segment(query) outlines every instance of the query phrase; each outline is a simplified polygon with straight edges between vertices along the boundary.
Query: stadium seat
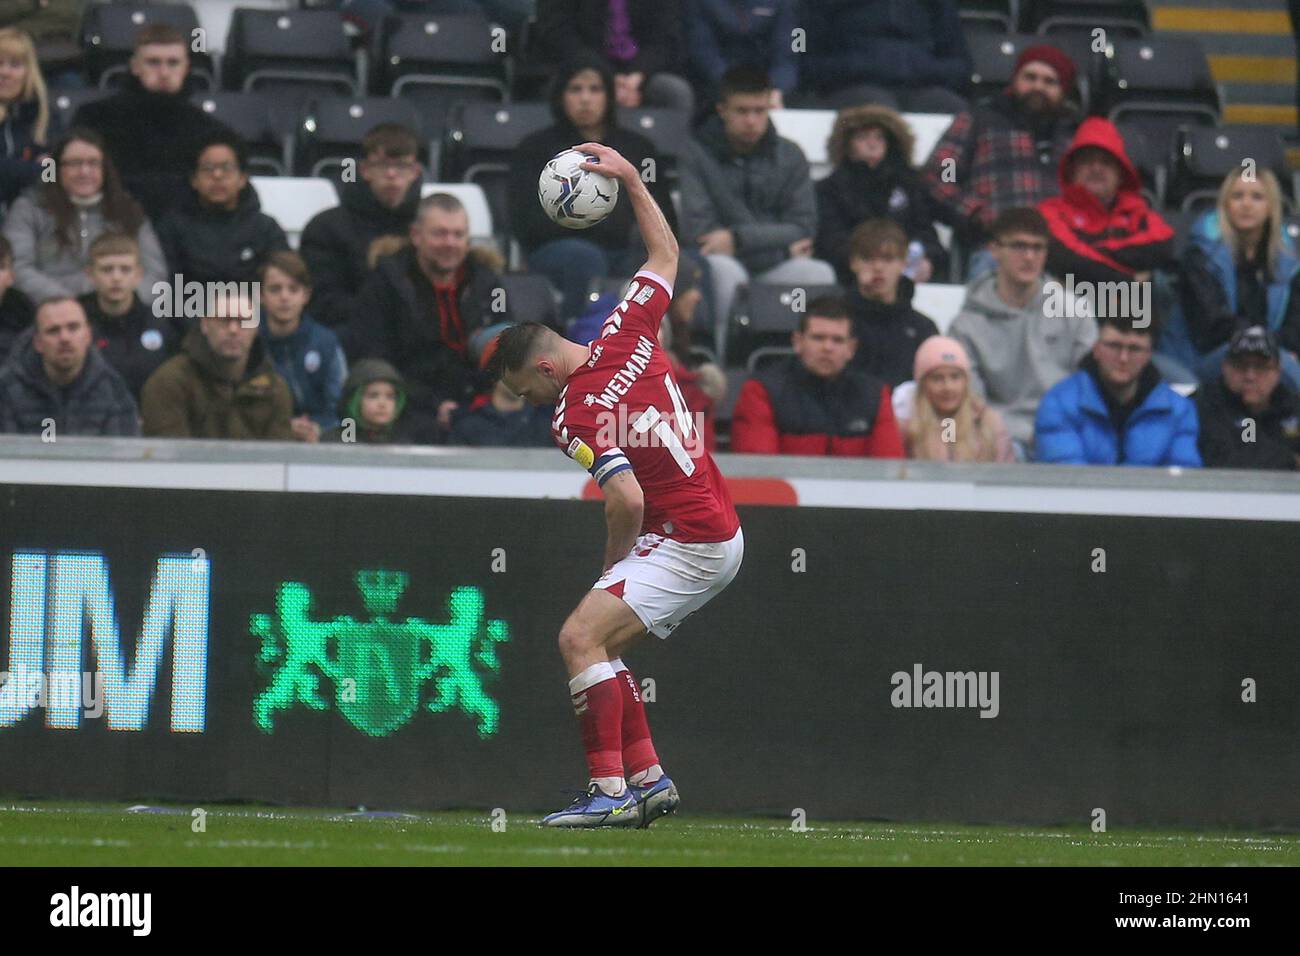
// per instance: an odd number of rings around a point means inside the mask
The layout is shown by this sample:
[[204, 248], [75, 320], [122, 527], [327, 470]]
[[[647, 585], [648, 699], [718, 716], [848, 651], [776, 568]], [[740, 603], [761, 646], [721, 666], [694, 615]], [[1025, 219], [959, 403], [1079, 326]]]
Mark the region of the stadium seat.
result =
[[966, 287], [960, 284], [932, 283], [916, 284], [912, 302], [913, 308], [932, 320], [937, 327], [940, 334], [946, 334], [952, 322], [960, 312], [965, 301]]
[[551, 124], [553, 120], [548, 103], [519, 103], [503, 104], [470, 102], [463, 105], [454, 115], [443, 152], [442, 176], [479, 184], [486, 194], [494, 220], [506, 234], [511, 233], [507, 198], [511, 155], [522, 140], [530, 134]]
[[715, 343], [729, 363], [736, 364], [744, 360], [758, 347], [776, 345], [788, 345], [791, 333], [798, 328], [800, 319], [808, 304], [823, 295], [840, 295], [843, 291], [834, 285], [793, 286], [786, 284], [751, 282], [738, 291], [726, 343]]
[[1112, 121], [1141, 119], [1148, 135], [1157, 143], [1171, 143], [1174, 131], [1181, 125], [1217, 125], [1220, 117], [1221, 97], [1211, 75], [1207, 58], [1199, 41], [1187, 38], [1154, 36], [1142, 39], [1117, 41], [1108, 51], [1110, 74], [1105, 93], [1106, 108]]
[[348, 27], [338, 10], [295, 10], [285, 11], [237, 8], [232, 16], [223, 67], [223, 81], [227, 89], [249, 91], [283, 91], [301, 98], [329, 94], [355, 96], [359, 94], [356, 60]]
[[309, 220], [319, 212], [338, 206], [338, 197], [335, 187], [329, 180], [320, 178], [273, 177], [251, 176], [250, 182], [258, 196], [262, 211], [276, 220], [285, 232], [291, 247], [297, 250], [302, 230]]
[[1117, 125], [1127, 153], [1137, 169], [1142, 182], [1143, 191], [1148, 192], [1154, 206], [1161, 209], [1166, 202], [1169, 156], [1167, 143], [1153, 141], [1141, 122], [1125, 121]]
[[690, 114], [683, 110], [659, 108], [619, 109], [617, 116], [620, 126], [637, 132], [651, 141], [657, 154], [667, 167], [663, 172], [667, 178], [675, 177], [677, 162], [691, 136]]
[[441, 192], [453, 195], [465, 205], [469, 220], [471, 242], [497, 243], [497, 237], [493, 227], [494, 222], [485, 193], [478, 185], [471, 183], [425, 182], [422, 187], [422, 197]]
[[967, 44], [972, 59], [972, 95], [975, 99], [1000, 93], [1011, 81], [1017, 59], [1024, 49], [1045, 42], [1055, 45], [1070, 56], [1076, 67], [1081, 109], [1086, 113], [1090, 105], [1091, 90], [1095, 87], [1102, 60], [1101, 54], [1093, 56], [1088, 42], [1075, 37], [1051, 37], [1046, 40], [1038, 35], [1016, 33], [1001, 35], [986, 33], [978, 33], [968, 37]]
[[73, 118], [81, 105], [108, 97], [112, 92], [93, 87], [83, 88], [84, 89], [49, 91], [49, 104], [52, 128], [57, 122], [57, 128], [67, 131], [71, 126]]
[[249, 172], [277, 176], [288, 176], [293, 167], [293, 138], [296, 121], [294, 114], [275, 98], [264, 94], [217, 91], [198, 94], [191, 99], [199, 107], [234, 130], [249, 146]]
[[503, 101], [509, 90], [508, 65], [504, 50], [496, 46], [497, 28], [484, 16], [472, 14], [442, 15], [405, 14], [386, 17], [372, 40], [375, 89], [388, 94], [412, 99], [440, 125], [447, 121], [451, 107], [469, 100]]
[[1117, 36], [1141, 37], [1149, 34], [1151, 26], [1149, 13], [1143, 0], [1020, 0], [1021, 27], [1026, 31], [1054, 37], [1065, 33], [1090, 37], [1095, 28], [1105, 29], [1108, 39]]
[[[136, 35], [148, 24], [166, 24], [175, 27], [189, 41], [200, 26], [194, 10], [187, 4], [130, 3], [96, 3], [85, 8], [81, 26], [81, 35], [87, 73], [90, 83], [105, 89], [116, 88], [128, 73], [127, 63], [133, 52]], [[191, 74], [209, 89], [213, 85], [214, 70], [211, 55], [206, 52], [191, 52]]]
[[747, 376], [753, 376], [757, 374], [765, 367], [784, 360], [790, 356], [795, 354], [793, 348], [788, 346], [771, 346], [758, 348], [748, 356], [745, 367]]
[[968, 39], [979, 33], [1007, 34], [1014, 31], [1016, 20], [1016, 0], [962, 0], [959, 4], [959, 13], [964, 33]]
[[301, 175], [338, 177], [345, 159], [362, 159], [362, 141], [369, 130], [379, 123], [397, 123], [411, 129], [426, 146], [431, 174], [436, 176], [437, 147], [430, 151], [420, 114], [413, 103], [389, 97], [316, 97], [304, 106], [298, 128], [297, 172]]
[[1294, 174], [1288, 165], [1284, 145], [1276, 129], [1256, 126], [1231, 125], [1216, 127], [1187, 127], [1178, 130], [1172, 146], [1172, 163], [1168, 201], [1187, 211], [1205, 204], [1214, 205], [1222, 180], [1233, 170], [1241, 168], [1244, 160], [1251, 159], [1259, 170], [1268, 169], [1274, 172], [1288, 201], [1293, 201], [1296, 195]]
[[559, 295], [545, 275], [526, 273], [506, 273], [501, 276], [501, 285], [505, 292], [505, 305], [507, 317], [513, 322], [535, 321], [559, 329]]

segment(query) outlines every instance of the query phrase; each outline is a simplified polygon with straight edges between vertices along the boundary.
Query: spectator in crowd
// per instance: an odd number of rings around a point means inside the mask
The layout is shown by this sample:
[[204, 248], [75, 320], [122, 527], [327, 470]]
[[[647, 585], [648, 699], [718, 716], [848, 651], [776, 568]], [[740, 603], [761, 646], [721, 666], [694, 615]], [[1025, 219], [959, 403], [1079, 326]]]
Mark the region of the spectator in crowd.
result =
[[111, 97], [81, 105], [72, 125], [88, 127], [100, 133], [117, 168], [122, 171], [125, 188], [139, 201], [153, 222], [184, 202], [189, 193], [189, 179], [199, 145], [218, 132], [230, 133], [226, 126], [189, 101], [189, 41], [174, 26], [158, 23], [145, 26], [137, 36], [123, 88]]
[[908, 458], [952, 462], [1013, 462], [1017, 460], [1010, 436], [1000, 415], [970, 390], [970, 360], [960, 342], [948, 337], [935, 335], [924, 341], [915, 356], [913, 380], [902, 384], [893, 393], [893, 406]]
[[1300, 467], [1300, 395], [1282, 381], [1280, 362], [1281, 351], [1275, 335], [1263, 325], [1239, 329], [1233, 336], [1218, 379], [1200, 387], [1194, 395], [1199, 423], [1199, 450], [1205, 465], [1211, 467], [1294, 470]]
[[734, 67], [723, 76], [716, 113], [698, 127], [696, 138], [687, 144], [681, 167], [682, 227], [683, 246], [693, 244], [709, 263], [714, 289], [714, 314], [720, 326], [728, 320], [738, 287], [752, 278], [765, 282], [833, 284], [835, 271], [826, 262], [812, 258], [816, 219], [816, 201], [808, 163], [798, 144], [778, 136], [769, 118], [771, 85], [764, 73], [749, 67]]
[[1096, 323], [1083, 300], [1075, 299], [1069, 308], [1048, 309], [1052, 291], [1046, 284], [1051, 280], [1044, 270], [1050, 238], [1047, 222], [1036, 209], [1026, 207], [1007, 209], [993, 222], [991, 248], [997, 269], [970, 282], [961, 311], [949, 327], [949, 335], [962, 344], [970, 360], [970, 375], [973, 392], [984, 397], [1002, 417], [1022, 459], [1028, 456], [1034, 437], [1034, 422], [1040, 400], [1048, 390], [1076, 370], [1097, 339]]
[[253, 282], [272, 251], [289, 249], [286, 235], [274, 218], [262, 212], [256, 191], [251, 187], [246, 169], [246, 151], [243, 142], [231, 134], [218, 132], [201, 144], [195, 155], [190, 182], [192, 191], [162, 219], [157, 230], [170, 268], [186, 282]]
[[286, 381], [293, 399], [293, 418], [289, 421], [295, 438], [310, 443], [319, 441], [321, 434], [339, 424], [337, 412], [347, 375], [347, 362], [337, 336], [331, 329], [316, 322], [305, 310], [312, 295], [311, 279], [303, 259], [295, 252], [283, 250], [270, 253], [259, 274], [263, 320], [260, 332], [277, 372]]
[[702, 92], [697, 102], [708, 104], [717, 102], [722, 77], [729, 67], [743, 65], [765, 71], [772, 79], [771, 108], [780, 110], [798, 83], [798, 69], [792, 41], [797, 20], [797, 0], [685, 0], [686, 13], [684, 23], [690, 72], [696, 88]]
[[41, 170], [40, 159], [44, 155], [50, 130], [49, 102], [45, 83], [32, 40], [24, 31], [0, 27], [0, 213], [24, 189], [37, 182]]
[[1278, 337], [1281, 349], [1282, 373], [1291, 389], [1300, 389], [1300, 365], [1295, 358], [1300, 346], [1300, 261], [1283, 229], [1281, 192], [1276, 176], [1268, 169], [1257, 169], [1254, 177], [1246, 177], [1244, 167], [1231, 171], [1220, 188], [1216, 210], [1209, 211], [1193, 225], [1182, 261], [1181, 306], [1196, 372], [1202, 382], [1212, 381], [1219, 373], [1232, 333], [1239, 328], [1262, 324]]
[[849, 242], [849, 267], [856, 281], [849, 291], [848, 308], [854, 320], [857, 345], [853, 363], [893, 387], [911, 378], [915, 354], [921, 343], [939, 332], [934, 322], [911, 306], [915, 284], [904, 275], [908, 243], [906, 235], [898, 223], [885, 219], [867, 220], [854, 229]]
[[916, 282], [928, 282], [935, 274], [946, 275], [949, 260], [934, 228], [929, 192], [911, 162], [914, 146], [914, 133], [900, 114], [886, 107], [862, 106], [842, 110], [837, 117], [827, 149], [834, 171], [816, 184], [818, 226], [814, 253], [834, 266], [840, 284], [849, 286], [853, 276], [848, 267], [849, 237], [856, 226], [870, 219], [887, 218], [901, 225], [908, 239], [908, 265], [904, 275]]
[[745, 382], [732, 416], [731, 451], [742, 453], [820, 455], [891, 458], [903, 458], [903, 448], [892, 408], [890, 387], [880, 379], [850, 364], [856, 344], [852, 322], [842, 300], [825, 296], [810, 303], [791, 339], [795, 354], [763, 370]]
[[74, 299], [66, 297], [44, 301], [36, 309], [34, 327], [16, 341], [9, 358], [0, 369], [0, 432], [37, 435], [52, 439], [74, 435], [129, 436], [140, 435], [139, 413], [128, 386], [92, 345], [92, 332], [84, 311]]
[[955, 0], [915, 0], [903, 3], [887, 0], [816, 0], [805, 3], [800, 24], [806, 28], [807, 52], [801, 56], [801, 84], [818, 95], [817, 105], [838, 109], [868, 103], [914, 112], [956, 113], [966, 108], [965, 94], [973, 71]]
[[302, 231], [299, 250], [313, 278], [312, 309], [315, 319], [334, 328], [347, 323], [359, 291], [371, 267], [367, 258], [373, 244], [382, 237], [407, 237], [421, 193], [421, 169], [418, 159], [419, 144], [415, 133], [400, 124], [384, 123], [369, 130], [362, 141], [363, 160], [357, 165], [361, 180], [340, 185], [340, 205], [316, 214]]
[[1080, 370], [1055, 385], [1044, 395], [1038, 407], [1035, 432], [1037, 461], [1066, 464], [1201, 467], [1196, 406], [1164, 383], [1151, 360], [1155, 327], [1150, 321], [1107, 314], [1099, 318], [1099, 334], [1090, 354], [1083, 359]]
[[139, 204], [122, 188], [115, 165], [105, 152], [103, 141], [96, 132], [81, 128], [72, 130], [53, 150], [56, 174], [55, 180], [38, 183], [14, 201], [4, 221], [3, 232], [13, 248], [17, 287], [35, 301], [64, 296], [78, 296], [94, 289], [88, 270], [90, 245], [102, 234], [112, 232], [134, 237], [138, 243], [143, 273], [138, 289], [141, 299], [152, 304], [155, 284], [168, 280], [167, 268], [158, 238]]
[[470, 250], [468, 216], [459, 200], [448, 194], [436, 193], [421, 200], [410, 233], [410, 246], [380, 260], [359, 294], [352, 322], [344, 338], [345, 352], [353, 359], [376, 357], [391, 362], [404, 377], [409, 400], [406, 412], [413, 428], [422, 433], [435, 422], [445, 436], [455, 409], [474, 394], [475, 370], [468, 359], [468, 339], [476, 330], [508, 318], [493, 308], [503, 300], [494, 291], [500, 287], [499, 264], [487, 250]]
[[684, 75], [681, 0], [537, 0], [537, 19], [530, 37], [537, 59], [554, 66], [563, 63], [579, 52], [586, 60], [597, 59], [613, 74], [616, 103], [624, 108], [665, 107], [694, 111], [694, 94]]
[[405, 380], [390, 363], [381, 359], [369, 358], [356, 361], [349, 372], [339, 409], [340, 424], [322, 435], [322, 443], [406, 445], [433, 443], [435, 436], [430, 430], [417, 426], [404, 414], [407, 403]]
[[292, 397], [287, 384], [275, 370], [270, 355], [258, 333], [257, 306], [248, 296], [220, 291], [209, 296], [203, 319], [183, 337], [180, 353], [168, 360], [150, 377], [143, 388], [141, 405], [144, 433], [148, 436], [218, 439], [257, 439], [292, 440]]
[[1047, 264], [1049, 272], [1060, 277], [1073, 275], [1076, 282], [1150, 281], [1152, 271], [1171, 257], [1174, 232], [1142, 195], [1140, 178], [1127, 154], [1121, 134], [1112, 122], [1100, 117], [1085, 118], [1059, 165], [1060, 195], [1045, 199], [1038, 205], [1052, 233]]
[[0, 26], [24, 32], [34, 44], [36, 58], [41, 64], [51, 88], [79, 88], [85, 84], [80, 71], [83, 59], [80, 32], [86, 0], [0, 0]]
[[160, 365], [174, 354], [179, 344], [177, 330], [170, 320], [156, 316], [140, 299], [136, 291], [143, 273], [138, 244], [132, 237], [118, 233], [104, 233], [92, 243], [89, 250], [90, 264], [88, 270], [94, 288], [77, 299], [90, 321], [94, 343], [103, 358], [121, 375], [138, 404], [144, 383]]
[[[1033, 206], [1058, 192], [1057, 168], [1080, 120], [1065, 98], [1075, 83], [1076, 70], [1071, 58], [1055, 47], [1043, 43], [1025, 49], [1018, 58], [1012, 81], [1004, 92], [969, 110], [958, 113], [934, 149], [923, 172], [936, 205], [936, 216], [956, 229], [960, 238], [973, 247], [987, 242], [989, 226], [1000, 212], [1012, 207]], [[974, 254], [968, 270], [972, 279], [994, 265], [986, 249]]]
[[[557, 73], [551, 92], [552, 125], [525, 138], [515, 150], [508, 192], [511, 232], [522, 246], [530, 271], [546, 275], [563, 295], [562, 316], [566, 321], [583, 313], [592, 279], [633, 274], [644, 258], [630, 203], [620, 202], [602, 223], [577, 233], [550, 220], [538, 200], [538, 177], [546, 162], [560, 152], [583, 142], [598, 142], [614, 148], [640, 169], [659, 167], [653, 145], [642, 135], [617, 125], [614, 96], [614, 78], [598, 60], [572, 60]], [[673, 216], [671, 200], [662, 176], [647, 184], [667, 216]]]
[[6, 238], [0, 235], [0, 365], [5, 360], [15, 339], [32, 325], [34, 314], [34, 306], [30, 298], [16, 288], [12, 247]]
[[[476, 397], [469, 407], [458, 410], [453, 419], [450, 444], [480, 447], [553, 447], [550, 424], [553, 409], [543, 406], [532, 406], [497, 379], [487, 392]], [[510, 323], [499, 323], [479, 330], [470, 339], [470, 355], [477, 368], [485, 369], [496, 349], [497, 337]]]

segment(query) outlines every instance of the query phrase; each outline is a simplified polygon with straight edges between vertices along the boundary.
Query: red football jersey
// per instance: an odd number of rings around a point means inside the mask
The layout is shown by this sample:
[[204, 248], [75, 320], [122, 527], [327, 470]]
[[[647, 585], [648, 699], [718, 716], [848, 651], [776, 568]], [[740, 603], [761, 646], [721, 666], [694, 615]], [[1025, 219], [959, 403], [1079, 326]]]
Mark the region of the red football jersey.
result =
[[658, 329], [671, 301], [672, 291], [664, 279], [644, 270], [635, 275], [623, 300], [605, 321], [600, 336], [589, 345], [589, 359], [572, 373], [557, 400], [551, 431], [558, 445], [590, 472], [600, 485], [619, 472], [631, 468], [643, 491], [645, 504], [641, 533], [653, 533], [682, 542], [713, 542], [731, 540], [740, 526], [728, 489], [673, 378], [669, 361], [658, 344]]

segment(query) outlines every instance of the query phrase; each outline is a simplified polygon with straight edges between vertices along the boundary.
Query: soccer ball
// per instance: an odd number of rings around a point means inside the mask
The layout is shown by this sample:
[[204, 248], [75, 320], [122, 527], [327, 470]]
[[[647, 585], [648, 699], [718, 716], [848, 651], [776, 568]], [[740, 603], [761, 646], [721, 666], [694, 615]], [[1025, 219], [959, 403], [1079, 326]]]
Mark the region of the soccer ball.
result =
[[539, 179], [538, 195], [540, 203], [550, 218], [561, 225], [573, 229], [586, 229], [603, 221], [615, 207], [619, 193], [619, 181], [597, 173], [582, 169], [579, 164], [596, 158], [571, 150], [567, 150], [558, 154], [546, 163]]

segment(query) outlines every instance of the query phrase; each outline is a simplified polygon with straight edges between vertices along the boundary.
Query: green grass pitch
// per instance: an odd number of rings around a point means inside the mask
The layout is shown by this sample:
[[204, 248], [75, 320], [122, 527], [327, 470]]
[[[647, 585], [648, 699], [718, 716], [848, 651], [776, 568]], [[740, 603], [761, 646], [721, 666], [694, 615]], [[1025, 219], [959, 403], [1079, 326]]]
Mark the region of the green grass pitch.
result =
[[1062, 866], [1300, 865], [1300, 835], [1113, 829], [1095, 834], [1086, 827], [1033, 827], [824, 822], [809, 820], [805, 832], [793, 832], [790, 821], [683, 815], [664, 818], [646, 830], [557, 831], [540, 829], [536, 815], [508, 814], [499, 833], [487, 813], [447, 812], [376, 818], [348, 816], [346, 811], [207, 806], [204, 832], [193, 832], [190, 807], [159, 813], [128, 812], [126, 804], [115, 806], [46, 802], [0, 801], [0, 858], [9, 866], [466, 865], [833, 865]]

